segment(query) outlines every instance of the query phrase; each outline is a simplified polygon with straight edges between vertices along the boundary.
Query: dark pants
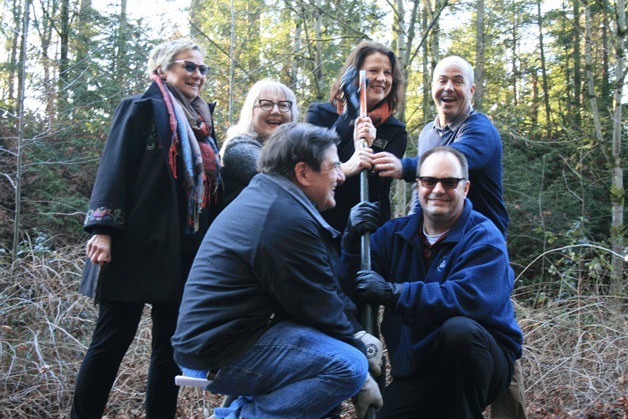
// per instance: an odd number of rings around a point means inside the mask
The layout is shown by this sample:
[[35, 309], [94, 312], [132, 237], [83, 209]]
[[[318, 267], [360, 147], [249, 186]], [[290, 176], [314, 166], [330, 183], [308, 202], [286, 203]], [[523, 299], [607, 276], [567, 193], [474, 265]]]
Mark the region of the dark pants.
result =
[[396, 378], [383, 392], [384, 405], [379, 413], [379, 418], [447, 418], [482, 418], [482, 412], [496, 397], [507, 389], [511, 379], [514, 361], [499, 346], [491, 335], [478, 323], [466, 317], [453, 317], [444, 323], [439, 332], [439, 338], [431, 358], [419, 366], [417, 374], [410, 377]]
[[[100, 419], [106, 406], [109, 395], [123, 358], [133, 340], [141, 319], [144, 303], [130, 303], [111, 301], [99, 301], [99, 315], [91, 343], [85, 356], [77, 378], [71, 414], [72, 419]], [[152, 347], [146, 394], [146, 417], [150, 419], [155, 418], [175, 418], [178, 388], [174, 383], [174, 377], [181, 372], [173, 359], [173, 351], [170, 341], [176, 327], [179, 305], [170, 303], [154, 303], [151, 310], [152, 326]]]

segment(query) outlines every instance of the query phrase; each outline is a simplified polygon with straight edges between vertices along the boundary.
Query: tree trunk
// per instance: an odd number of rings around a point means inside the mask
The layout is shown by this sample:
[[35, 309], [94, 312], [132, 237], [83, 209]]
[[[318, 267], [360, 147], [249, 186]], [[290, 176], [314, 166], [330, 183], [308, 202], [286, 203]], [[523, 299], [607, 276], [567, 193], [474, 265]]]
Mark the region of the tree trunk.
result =
[[[18, 67], [17, 60], [20, 30], [23, 23], [22, 17], [20, 14], [20, 4], [19, 0], [14, 0], [12, 9], [13, 13], [13, 18], [15, 30], [12, 34], [11, 47], [10, 49], [9, 62], [8, 91], [8, 98], [10, 102], [15, 99], [15, 74]], [[13, 110], [17, 111], [17, 107]]]
[[517, 13], [513, 13], [513, 18], [511, 30], [512, 53], [511, 64], [511, 68], [512, 76], [511, 80], [513, 103], [514, 106], [517, 107], [519, 103], [518, 92], [518, 86], [517, 84], [520, 76], [517, 62], [518, 54], [517, 47], [518, 49], [518, 25], [519, 21]]
[[228, 118], [229, 126], [232, 126], [234, 119], [234, 96], [235, 58], [234, 53], [236, 25], [234, 1], [230, 0], [230, 32], [229, 55], [229, 81], [228, 94], [229, 98], [228, 105]]
[[69, 76], [68, 72], [69, 64], [68, 60], [69, 40], [69, 0], [61, 0], [61, 23], [59, 35], [60, 39], [59, 79], [58, 98], [59, 104], [57, 109], [61, 110], [64, 109], [67, 103], [67, 89], [69, 85]]
[[23, 129], [24, 125], [24, 109], [26, 66], [26, 53], [29, 24], [31, 0], [26, 0], [23, 11], [24, 15], [22, 27], [22, 35], [20, 51], [19, 64], [18, 93], [18, 115], [19, 119], [18, 126], [18, 137], [16, 167], [15, 190], [15, 205], [14, 224], [13, 239], [12, 258], [14, 264], [17, 260], [17, 254], [20, 236], [21, 212], [21, 195], [22, 173], [23, 141], [24, 133]]
[[484, 65], [485, 43], [484, 17], [485, 7], [484, 0], [477, 0], [476, 9], [476, 52], [475, 75], [475, 80], [476, 90], [474, 94], [474, 108], [480, 111], [483, 109], [484, 83]]
[[541, 0], [537, 0], [537, 19], [539, 34], [539, 50], [541, 62], [542, 84], [544, 101], [547, 132], [547, 138], [550, 139], [552, 135], [551, 112], [549, 97], [549, 89], [545, 56], [543, 36], [543, 20], [541, 10]]
[[581, 86], [582, 82], [581, 77], [581, 69], [580, 65], [581, 61], [580, 48], [580, 37], [581, 29], [579, 24], [581, 19], [580, 14], [580, 4], [579, 0], [573, 0], [573, 14], [574, 16], [572, 29], [573, 49], [573, 61], [574, 65], [573, 72], [573, 83], [574, 87], [573, 104], [573, 108], [574, 128], [578, 129], [581, 125], [581, 115], [582, 103], [581, 99], [582, 95], [581, 90]]
[[[611, 194], [612, 210], [611, 233], [611, 245], [614, 252], [622, 255], [627, 252], [624, 248], [624, 236], [625, 228], [623, 219], [625, 194], [621, 153], [622, 135], [622, 106], [623, 88], [626, 74], [624, 66], [625, 52], [625, 40], [627, 29], [626, 23], [625, 0], [617, 0], [617, 30], [615, 42], [615, 73], [616, 77], [613, 102], [614, 107], [613, 116], [612, 147], [612, 163]], [[612, 295], [620, 295], [625, 292], [624, 279], [624, 262], [623, 258], [613, 257], [610, 290]]]

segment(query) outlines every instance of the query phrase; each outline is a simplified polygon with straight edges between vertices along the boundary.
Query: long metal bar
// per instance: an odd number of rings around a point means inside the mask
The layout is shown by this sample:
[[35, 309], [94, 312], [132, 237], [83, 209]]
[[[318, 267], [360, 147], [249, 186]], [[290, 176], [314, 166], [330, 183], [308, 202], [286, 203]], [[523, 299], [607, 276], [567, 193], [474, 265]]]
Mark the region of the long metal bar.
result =
[[[379, 338], [378, 307], [368, 304], [364, 304], [361, 308], [361, 321], [367, 333]], [[367, 231], [361, 238], [361, 270], [371, 270], [370, 234]], [[366, 70], [359, 70], [360, 117], [367, 117], [366, 78]], [[360, 201], [369, 201], [368, 170], [365, 169], [360, 172]], [[374, 419], [378, 416], [374, 406], [370, 406], [366, 414], [366, 419]], [[362, 138], [359, 141], [361, 147], [366, 148], [367, 144], [366, 139]], [[385, 371], [383, 370], [379, 378], [385, 377]], [[382, 382], [378, 379], [378, 383], [382, 389]]]

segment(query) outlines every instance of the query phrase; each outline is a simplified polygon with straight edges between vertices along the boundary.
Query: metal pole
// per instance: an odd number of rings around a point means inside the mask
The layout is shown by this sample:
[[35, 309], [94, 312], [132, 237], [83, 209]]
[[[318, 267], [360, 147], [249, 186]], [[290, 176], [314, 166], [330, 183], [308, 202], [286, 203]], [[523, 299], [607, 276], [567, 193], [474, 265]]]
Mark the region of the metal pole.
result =
[[[367, 333], [379, 338], [378, 307], [370, 304], [364, 304], [361, 308], [361, 321]], [[370, 235], [367, 231], [361, 238], [361, 270], [371, 270], [371, 265], [370, 240]], [[366, 70], [359, 70], [360, 117], [367, 117], [366, 80]], [[360, 173], [360, 201], [369, 201], [368, 174], [368, 169], [363, 169]], [[375, 419], [377, 416], [376, 410], [374, 406], [370, 406], [367, 411], [366, 416], [367, 419]], [[381, 389], [385, 384], [385, 380], [382, 384], [381, 378], [386, 376], [384, 367], [377, 382]], [[359, 140], [361, 148], [367, 148], [367, 144], [366, 139], [362, 138]]]

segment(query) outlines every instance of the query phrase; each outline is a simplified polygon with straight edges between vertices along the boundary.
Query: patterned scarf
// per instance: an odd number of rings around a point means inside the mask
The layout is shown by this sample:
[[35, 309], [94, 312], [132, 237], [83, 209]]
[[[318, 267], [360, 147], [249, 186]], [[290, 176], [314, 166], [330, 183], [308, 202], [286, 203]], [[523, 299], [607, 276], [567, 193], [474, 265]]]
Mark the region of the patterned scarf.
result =
[[[372, 120], [374, 126], [376, 127], [387, 120], [393, 113], [390, 109], [388, 102], [384, 100], [377, 106], [372, 110], [367, 112], [367, 116]], [[331, 102], [336, 108], [338, 115], [340, 115], [343, 113], [345, 104], [343, 99], [336, 98]]]
[[[212, 130], [204, 120], [206, 117], [211, 124], [211, 116], [207, 110], [207, 115], [203, 118], [176, 88], [165, 84], [163, 80], [156, 75], [152, 75], [152, 79], [158, 85], [168, 112], [170, 126], [173, 134], [170, 148], [168, 152], [168, 163], [174, 178], [177, 179], [177, 156], [181, 155], [181, 160], [183, 164], [183, 184], [188, 198], [187, 207], [187, 219], [185, 233], [191, 234], [199, 230], [199, 215], [208, 202], [215, 205], [217, 197], [216, 191], [219, 183], [220, 166], [217, 147], [211, 135]], [[195, 98], [196, 106], [207, 108], [207, 104], [199, 98]]]

